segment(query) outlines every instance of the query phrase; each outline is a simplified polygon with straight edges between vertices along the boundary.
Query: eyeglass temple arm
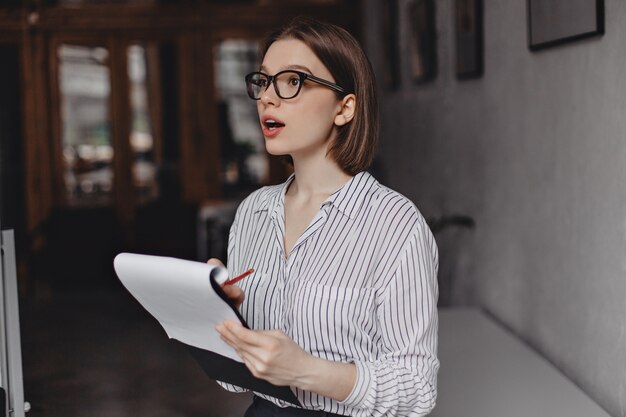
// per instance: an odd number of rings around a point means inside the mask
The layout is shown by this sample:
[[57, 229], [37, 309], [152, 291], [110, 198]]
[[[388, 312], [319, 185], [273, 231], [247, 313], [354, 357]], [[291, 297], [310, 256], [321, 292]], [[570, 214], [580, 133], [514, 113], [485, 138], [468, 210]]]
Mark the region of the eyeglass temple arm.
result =
[[309, 74], [306, 74], [306, 78], [323, 85], [336, 90], [342, 93], [346, 93], [345, 89], [340, 86], [336, 84], [317, 77]]

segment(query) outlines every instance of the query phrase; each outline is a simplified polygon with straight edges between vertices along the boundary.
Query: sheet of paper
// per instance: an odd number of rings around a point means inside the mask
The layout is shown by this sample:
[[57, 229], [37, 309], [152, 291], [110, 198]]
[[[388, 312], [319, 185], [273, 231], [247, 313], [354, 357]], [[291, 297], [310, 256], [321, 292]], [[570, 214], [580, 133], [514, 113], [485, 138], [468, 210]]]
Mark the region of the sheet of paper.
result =
[[164, 328], [168, 336], [186, 344], [212, 351], [240, 362], [242, 361], [235, 351], [221, 340], [215, 326], [227, 319], [238, 322], [239, 320], [230, 307], [216, 294], [211, 285], [209, 276], [214, 267], [204, 263], [184, 260], [175, 258], [123, 253], [116, 256], [114, 263], [115, 271], [123, 284], [148, 312], [152, 314]]

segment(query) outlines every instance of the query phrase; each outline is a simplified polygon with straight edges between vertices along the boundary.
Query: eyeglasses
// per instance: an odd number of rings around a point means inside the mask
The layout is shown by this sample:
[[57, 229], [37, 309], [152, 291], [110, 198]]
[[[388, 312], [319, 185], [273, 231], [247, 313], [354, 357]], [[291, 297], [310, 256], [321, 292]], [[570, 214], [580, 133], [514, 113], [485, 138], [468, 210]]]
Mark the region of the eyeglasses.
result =
[[279, 72], [273, 76], [260, 72], [253, 72], [245, 76], [247, 92], [250, 98], [258, 101], [265, 90], [269, 89], [270, 84], [273, 84], [276, 94], [282, 99], [290, 99], [296, 97], [299, 93], [305, 80], [309, 80], [337, 91], [345, 94], [346, 90], [336, 84], [331, 82], [300, 71], [289, 70]]

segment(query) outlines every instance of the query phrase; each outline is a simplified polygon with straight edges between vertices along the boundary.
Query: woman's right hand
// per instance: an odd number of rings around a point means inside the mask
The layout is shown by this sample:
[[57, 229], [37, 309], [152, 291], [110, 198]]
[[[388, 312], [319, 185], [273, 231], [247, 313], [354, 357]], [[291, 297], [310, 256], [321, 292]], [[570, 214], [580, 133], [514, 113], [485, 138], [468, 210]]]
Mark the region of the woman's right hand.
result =
[[[222, 289], [226, 295], [238, 309], [245, 299], [245, 294], [241, 288], [235, 285], [223, 285]], [[211, 258], [206, 262], [210, 265], [217, 266], [225, 268], [224, 264], [220, 260], [216, 258]]]

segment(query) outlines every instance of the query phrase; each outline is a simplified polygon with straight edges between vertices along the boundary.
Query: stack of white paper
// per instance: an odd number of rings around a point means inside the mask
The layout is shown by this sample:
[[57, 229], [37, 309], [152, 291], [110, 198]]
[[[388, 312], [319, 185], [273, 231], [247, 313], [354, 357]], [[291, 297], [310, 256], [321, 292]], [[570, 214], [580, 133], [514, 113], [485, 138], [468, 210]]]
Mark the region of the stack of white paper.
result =
[[[163, 327], [169, 337], [189, 345], [208, 350], [241, 362], [243, 361], [232, 348], [220, 339], [219, 333], [215, 329], [216, 325], [228, 319], [238, 322], [238, 317], [229, 305], [221, 299], [212, 287], [210, 281], [210, 274], [215, 267], [204, 263], [173, 258], [126, 253], [116, 255], [114, 262], [115, 271], [122, 283], [150, 314], [154, 316]], [[217, 279], [219, 283], [225, 281], [222, 267], [221, 277]]]

